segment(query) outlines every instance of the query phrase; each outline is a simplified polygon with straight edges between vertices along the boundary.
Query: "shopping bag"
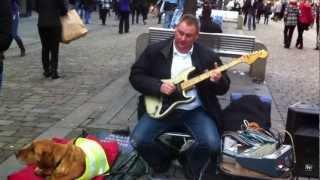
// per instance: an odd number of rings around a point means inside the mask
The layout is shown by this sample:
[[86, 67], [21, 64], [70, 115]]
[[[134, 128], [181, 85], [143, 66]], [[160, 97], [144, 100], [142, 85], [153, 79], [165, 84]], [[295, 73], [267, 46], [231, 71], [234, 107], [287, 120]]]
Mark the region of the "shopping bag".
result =
[[70, 42], [86, 35], [88, 31], [84, 24], [83, 23], [80, 17], [74, 9], [73, 10], [69, 10], [67, 14], [64, 16], [60, 18], [62, 26], [62, 37], [61, 41], [64, 43], [70, 43]]

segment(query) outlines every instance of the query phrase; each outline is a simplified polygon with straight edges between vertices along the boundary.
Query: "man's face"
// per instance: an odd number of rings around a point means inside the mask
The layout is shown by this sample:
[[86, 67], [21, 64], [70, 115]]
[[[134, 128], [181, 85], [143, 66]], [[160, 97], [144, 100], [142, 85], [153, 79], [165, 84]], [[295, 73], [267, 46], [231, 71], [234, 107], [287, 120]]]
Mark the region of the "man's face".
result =
[[193, 25], [189, 25], [185, 22], [181, 22], [175, 29], [175, 45], [177, 49], [180, 53], [187, 53], [191, 48], [193, 44], [198, 38], [198, 33], [197, 28]]

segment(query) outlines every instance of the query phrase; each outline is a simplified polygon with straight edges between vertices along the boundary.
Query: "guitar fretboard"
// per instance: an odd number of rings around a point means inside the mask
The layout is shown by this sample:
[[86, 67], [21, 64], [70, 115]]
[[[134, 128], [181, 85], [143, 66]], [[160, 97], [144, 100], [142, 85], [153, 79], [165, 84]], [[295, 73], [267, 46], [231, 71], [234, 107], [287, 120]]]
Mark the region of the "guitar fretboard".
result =
[[[184, 90], [188, 90], [192, 88], [193, 88], [193, 86], [200, 82], [209, 78], [211, 73], [213, 70], [212, 70], [211, 70], [204, 73], [190, 79], [181, 83], [181, 89]], [[227, 64], [225, 64], [215, 69], [214, 70], [218, 70], [218, 71], [222, 72], [242, 62], [242, 60], [241, 59], [237, 59]]]

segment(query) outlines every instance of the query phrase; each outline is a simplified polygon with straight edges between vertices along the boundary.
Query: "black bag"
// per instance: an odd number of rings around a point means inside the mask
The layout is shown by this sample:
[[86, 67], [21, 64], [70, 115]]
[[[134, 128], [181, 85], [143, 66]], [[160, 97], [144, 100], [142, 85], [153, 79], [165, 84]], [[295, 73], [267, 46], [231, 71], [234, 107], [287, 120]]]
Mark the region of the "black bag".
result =
[[249, 122], [254, 121], [258, 123], [261, 127], [267, 130], [271, 127], [271, 103], [265, 102], [262, 101], [259, 96], [253, 95], [245, 95], [240, 98], [231, 102], [222, 112], [222, 116], [223, 128], [224, 131], [235, 131], [240, 130], [241, 124], [242, 124], [244, 119], [248, 120]]
[[142, 157], [137, 153], [138, 152], [134, 150], [128, 153], [121, 153], [117, 159], [115, 163], [111, 168], [110, 172], [106, 177], [107, 180], [135, 180], [145, 175], [150, 174], [150, 169], [146, 161], [142, 159]]

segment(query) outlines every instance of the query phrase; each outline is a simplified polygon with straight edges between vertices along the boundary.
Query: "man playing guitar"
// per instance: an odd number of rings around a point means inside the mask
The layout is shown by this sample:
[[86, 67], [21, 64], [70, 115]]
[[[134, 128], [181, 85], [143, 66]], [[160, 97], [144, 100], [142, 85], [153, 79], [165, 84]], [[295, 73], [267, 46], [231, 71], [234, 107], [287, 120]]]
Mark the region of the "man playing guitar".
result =
[[[219, 131], [221, 127], [221, 123], [219, 120], [221, 109], [216, 95], [223, 95], [229, 90], [230, 80], [226, 73], [219, 70], [211, 70], [208, 78], [186, 92], [187, 96], [194, 97], [193, 101], [189, 103], [179, 105], [166, 116], [159, 118], [152, 117], [147, 113], [143, 114], [135, 128], [131, 136], [131, 141], [141, 156], [145, 159], [155, 172], [163, 172], [168, 169], [173, 158], [168, 148], [156, 140], [160, 135], [167, 131], [180, 131], [188, 133], [195, 139], [195, 143], [185, 151], [181, 153], [180, 159], [183, 165], [191, 174], [191, 179], [200, 179], [210, 160], [215, 163], [220, 151], [220, 136]], [[169, 79], [174, 77], [182, 71], [193, 66], [195, 67], [194, 74], [200, 74], [222, 65], [222, 63], [218, 56], [211, 50], [205, 47], [195, 43], [199, 35], [199, 24], [197, 19], [192, 15], [186, 14], [181, 19], [175, 30], [175, 34], [174, 38], [150, 45], [146, 49], [132, 67], [130, 77], [130, 81], [133, 87], [145, 96], [151, 96], [165, 98], [169, 99], [179, 93], [179, 87], [173, 83], [168, 81], [162, 81], [162, 79]], [[214, 172], [214, 169], [209, 170]]]

